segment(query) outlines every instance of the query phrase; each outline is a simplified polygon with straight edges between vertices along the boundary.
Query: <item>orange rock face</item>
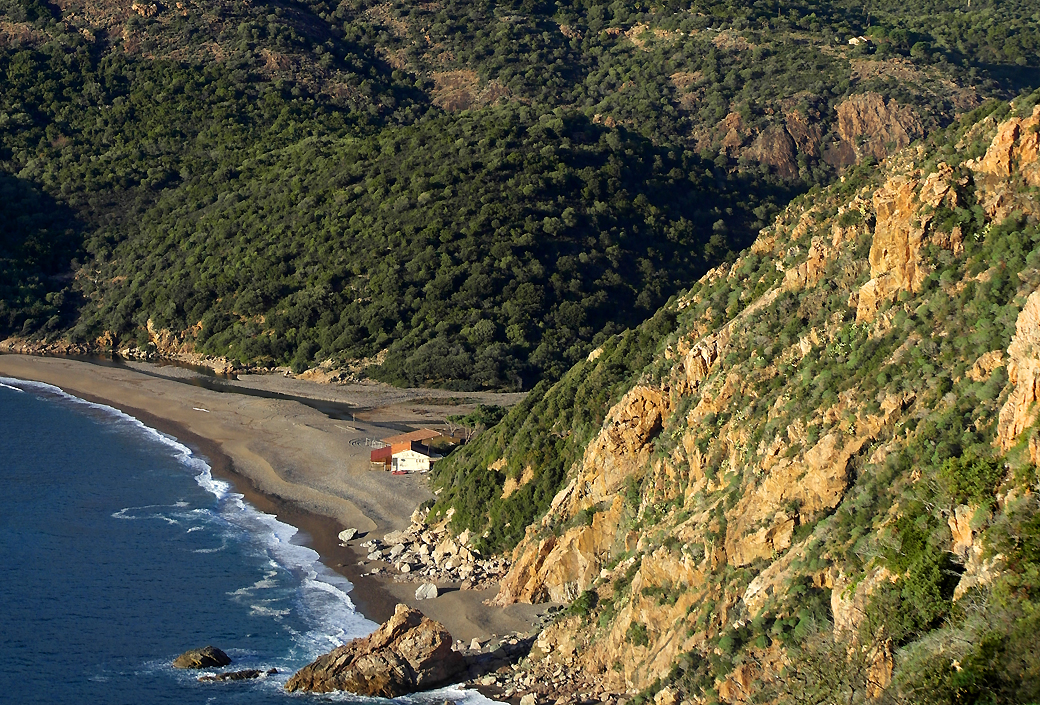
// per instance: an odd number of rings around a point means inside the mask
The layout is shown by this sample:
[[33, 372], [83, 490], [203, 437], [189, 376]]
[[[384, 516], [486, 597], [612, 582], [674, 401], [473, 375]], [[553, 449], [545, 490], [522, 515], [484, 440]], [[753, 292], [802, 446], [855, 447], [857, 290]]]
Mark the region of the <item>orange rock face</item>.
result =
[[[618, 493], [630, 475], [640, 472], [648, 463], [652, 440], [660, 432], [669, 401], [660, 390], [639, 386], [631, 390], [611, 411], [601, 432], [587, 447], [577, 478], [554, 499], [552, 511], [570, 518], [586, 508], [604, 501], [616, 502]], [[560, 538], [537, 539], [537, 533], [530, 532], [514, 551], [512, 568], [502, 581], [495, 603], [502, 605], [518, 602], [536, 602], [550, 600], [565, 602], [572, 600], [596, 578], [606, 552], [613, 542], [620, 505], [615, 505], [611, 510], [595, 514], [591, 525], [571, 528]]]
[[1017, 175], [1031, 186], [1040, 186], [1040, 126], [1040, 106], [1036, 106], [1031, 116], [1026, 118], [1012, 118], [1002, 123], [984, 157], [970, 165], [976, 175], [976, 184], [980, 202], [988, 218], [996, 222], [1002, 221], [1015, 210], [1030, 210], [1034, 215], [1040, 213], [1040, 205], [1033, 201], [1018, 199], [1007, 181], [1013, 175]]
[[1007, 450], [1016, 444], [1019, 435], [1036, 421], [1038, 412], [1036, 403], [1040, 396], [1040, 291], [1034, 291], [1029, 297], [1016, 322], [1016, 332], [1008, 349], [1008, 376], [1013, 388], [999, 415], [998, 442], [1002, 449]]
[[924, 235], [924, 227], [919, 218], [919, 202], [916, 196], [918, 182], [906, 177], [895, 177], [887, 182], [874, 196], [876, 223], [869, 258], [871, 279], [860, 289], [857, 307], [857, 321], [873, 321], [882, 302], [892, 298], [901, 291], [917, 292], [927, 273], [922, 266], [921, 251]]

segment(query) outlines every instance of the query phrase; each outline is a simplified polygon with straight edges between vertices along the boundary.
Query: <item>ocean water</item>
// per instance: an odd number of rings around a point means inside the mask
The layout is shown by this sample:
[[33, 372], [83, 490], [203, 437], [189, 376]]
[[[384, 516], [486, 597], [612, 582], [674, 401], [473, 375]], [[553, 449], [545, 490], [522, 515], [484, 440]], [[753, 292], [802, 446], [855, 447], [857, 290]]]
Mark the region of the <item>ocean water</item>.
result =
[[[317, 656], [377, 626], [354, 610], [349, 581], [324, 567], [313, 550], [301, 545], [296, 529], [252, 508], [226, 483], [211, 477], [209, 466], [180, 443], [111, 408], [82, 401], [50, 386], [0, 377], [0, 703], [124, 703], [128, 705], [353, 701], [374, 701], [347, 695], [286, 695], [282, 686], [293, 672]], [[279, 673], [252, 682], [199, 683], [199, 672], [173, 669], [170, 662], [181, 652], [208, 644], [224, 649], [234, 661], [226, 670], [277, 668]], [[474, 693], [449, 688], [399, 700], [418, 703], [465, 699], [472, 705], [490, 702]]]

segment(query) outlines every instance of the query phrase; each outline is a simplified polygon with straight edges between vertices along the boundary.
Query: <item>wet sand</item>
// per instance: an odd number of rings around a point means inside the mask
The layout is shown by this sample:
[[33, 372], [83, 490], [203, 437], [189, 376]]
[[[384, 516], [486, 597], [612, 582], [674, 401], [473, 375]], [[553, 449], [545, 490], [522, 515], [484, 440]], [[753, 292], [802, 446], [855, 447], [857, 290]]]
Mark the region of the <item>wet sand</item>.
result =
[[[355, 585], [351, 595], [360, 612], [376, 623], [387, 619], [398, 602], [408, 603], [444, 624], [456, 639], [465, 640], [528, 631], [545, 606], [516, 605], [497, 609], [482, 604], [496, 592], [451, 590], [433, 600], [415, 601], [415, 583], [396, 583], [384, 576], [362, 575], [370, 569], [357, 564], [366, 557], [353, 548], [358, 542], [406, 527], [413, 509], [432, 496], [423, 475], [396, 476], [371, 468], [368, 443], [408, 427], [440, 427], [448, 414], [465, 413], [479, 403], [514, 404], [522, 395], [397, 389], [383, 385], [334, 386], [275, 376], [249, 375], [237, 381], [219, 381], [217, 388], [281, 396], [274, 398], [204, 388], [215, 382], [187, 369], [144, 364], [102, 365], [72, 359], [0, 354], [0, 376], [45, 382], [86, 400], [110, 405], [178, 439], [210, 461], [215, 476], [228, 480], [254, 506], [301, 530], [305, 543], [315, 549], [327, 566], [348, 578]], [[363, 534], [348, 547], [341, 546], [336, 534], [350, 526]]]

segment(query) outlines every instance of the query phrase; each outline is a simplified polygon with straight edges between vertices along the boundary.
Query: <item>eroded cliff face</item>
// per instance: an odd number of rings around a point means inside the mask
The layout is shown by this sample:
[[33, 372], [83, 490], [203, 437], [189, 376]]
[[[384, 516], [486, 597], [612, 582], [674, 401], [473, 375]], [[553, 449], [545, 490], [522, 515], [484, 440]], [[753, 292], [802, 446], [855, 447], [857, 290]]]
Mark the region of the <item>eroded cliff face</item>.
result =
[[834, 162], [839, 165], [851, 164], [870, 156], [881, 159], [894, 151], [904, 148], [924, 134], [920, 119], [909, 106], [900, 106], [893, 98], [886, 101], [884, 97], [874, 91], [851, 96], [837, 106], [837, 131], [840, 141], [834, 155]]
[[[1024, 490], [996, 491], [988, 514], [963, 503], [966, 490], [943, 474], [950, 458], [1027, 447], [1027, 459], [1038, 462], [1034, 427], [1040, 412], [1040, 258], [1001, 244], [1004, 236], [1029, 243], [1034, 231], [1038, 108], [1025, 116], [996, 121], [972, 134], [990, 141], [983, 159], [966, 160], [961, 149], [935, 154], [923, 147], [906, 151], [865, 174], [788, 208], [740, 260], [710, 272], [676, 303], [678, 327], [640, 378], [612, 408], [549, 510], [516, 548], [497, 603], [579, 600], [583, 616], [560, 621], [540, 635], [533, 670], [577, 666], [619, 692], [669, 682], [664, 700], [701, 702], [709, 689], [725, 702], [744, 702], [770, 688], [784, 690], [778, 674], [792, 663], [787, 647], [811, 638], [818, 620], [845, 660], [864, 664], [856, 676], [869, 698], [900, 689], [900, 660], [889, 634], [869, 641], [862, 630], [872, 602], [915, 570], [905, 518], [917, 510], [914, 497], [931, 496], [935, 526], [962, 577], [943, 599], [958, 600], [1000, 574], [1001, 558], [985, 551], [983, 537], [992, 517]], [[971, 424], [952, 449], [938, 430], [960, 408]]]
[[[911, 106], [871, 90], [850, 94], [831, 108], [806, 93], [787, 100], [767, 124], [750, 124], [737, 112], [730, 112], [712, 128], [702, 128], [695, 135], [699, 148], [715, 151], [734, 159], [748, 159], [769, 167], [783, 178], [792, 179], [799, 177], [805, 161], [820, 159], [835, 167], [842, 168], [859, 163], [868, 158], [882, 159], [906, 147], [938, 125], [945, 117], [928, 111], [924, 118]], [[902, 75], [904, 87], [914, 92], [930, 80], [918, 72], [914, 77], [896, 69]], [[978, 105], [979, 99], [972, 88], [962, 95], [961, 110]], [[694, 106], [684, 88], [680, 88], [682, 108], [689, 110]], [[917, 97], [927, 104], [931, 92], [926, 90]], [[944, 88], [956, 92], [962, 90], [951, 84]], [[886, 62], [870, 62], [880, 67]], [[677, 87], [686, 85], [684, 81], [678, 81]]]
[[1028, 117], [1014, 117], [1000, 124], [986, 153], [980, 160], [967, 162], [974, 173], [980, 203], [990, 221], [999, 222], [1017, 210], [1035, 215], [1040, 212], [1040, 205], [1035, 198], [1024, 198], [1016, 191], [1023, 186], [1040, 187], [1040, 106], [1036, 106]]
[[[1008, 374], [1011, 391], [999, 414], [998, 442], [1003, 450], [1009, 450], [1017, 443], [1023, 431], [1035, 424], [1038, 412], [1037, 403], [1040, 398], [1040, 290], [1031, 293], [1016, 323], [1016, 331], [1008, 350]], [[1035, 441], [1030, 447], [1033, 463], [1037, 462]]]

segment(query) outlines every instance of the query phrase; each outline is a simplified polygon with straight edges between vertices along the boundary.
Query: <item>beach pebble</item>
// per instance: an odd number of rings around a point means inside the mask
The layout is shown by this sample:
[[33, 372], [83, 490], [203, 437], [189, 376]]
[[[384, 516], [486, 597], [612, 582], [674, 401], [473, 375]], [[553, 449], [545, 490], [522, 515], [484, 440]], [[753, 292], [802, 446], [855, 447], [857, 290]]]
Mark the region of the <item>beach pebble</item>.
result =
[[407, 563], [402, 563], [399, 567], [400, 572], [403, 573], [410, 573], [411, 571], [411, 565]]
[[534, 693], [529, 693], [521, 697], [520, 701], [520, 705], [537, 705], [537, 695]]
[[424, 583], [415, 591], [415, 598], [418, 600], [430, 599], [438, 597], [439, 593], [437, 586], [432, 583]]
[[391, 548], [389, 554], [391, 558], [395, 558], [400, 555], [405, 551], [405, 545], [398, 543]]
[[482, 646], [481, 642], [478, 638], [474, 638], [471, 642], [470, 646], [470, 650], [478, 651], [481, 650]]
[[368, 554], [368, 560], [379, 560], [384, 556], [381, 550], [376, 550]]

